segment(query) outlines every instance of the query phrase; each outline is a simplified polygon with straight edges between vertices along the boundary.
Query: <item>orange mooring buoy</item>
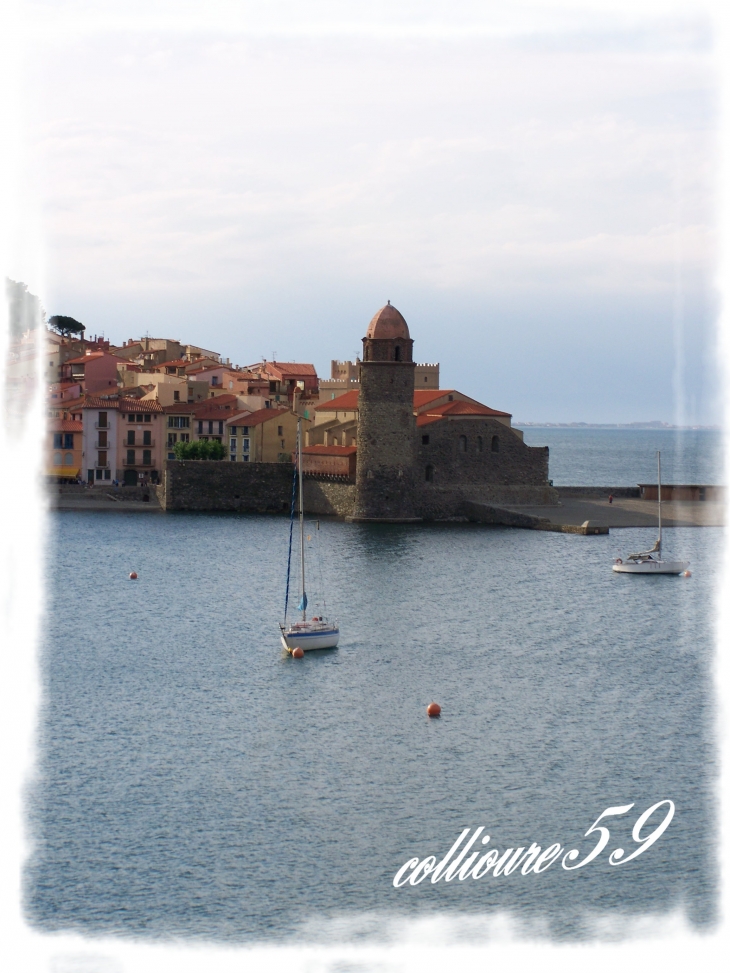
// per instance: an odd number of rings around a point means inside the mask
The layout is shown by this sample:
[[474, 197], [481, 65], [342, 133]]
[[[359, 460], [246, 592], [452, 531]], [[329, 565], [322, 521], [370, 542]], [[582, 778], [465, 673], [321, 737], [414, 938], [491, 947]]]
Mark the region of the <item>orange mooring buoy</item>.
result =
[[302, 648], [298, 646], [293, 649], [291, 653], [293, 658], [303, 658], [304, 653]]
[[138, 576], [137, 577], [137, 573], [133, 571], [133, 572], [130, 573], [129, 578], [132, 580], [136, 580]]
[[440, 716], [441, 710], [441, 706], [437, 703], [432, 701], [427, 707], [427, 713], [429, 717], [436, 717]]
[[685, 570], [683, 574], [684, 577], [687, 578], [691, 577], [691, 571], [687, 570]]

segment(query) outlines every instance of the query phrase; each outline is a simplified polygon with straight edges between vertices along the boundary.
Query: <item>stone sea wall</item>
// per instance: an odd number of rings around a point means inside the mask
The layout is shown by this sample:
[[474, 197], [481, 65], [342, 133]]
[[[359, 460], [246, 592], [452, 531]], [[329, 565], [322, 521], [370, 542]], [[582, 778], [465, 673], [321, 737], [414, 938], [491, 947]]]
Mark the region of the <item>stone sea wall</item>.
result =
[[166, 461], [158, 496], [162, 507], [166, 510], [263, 512], [284, 513], [290, 509], [292, 491], [293, 467], [290, 463], [240, 463], [189, 460], [185, 461]]

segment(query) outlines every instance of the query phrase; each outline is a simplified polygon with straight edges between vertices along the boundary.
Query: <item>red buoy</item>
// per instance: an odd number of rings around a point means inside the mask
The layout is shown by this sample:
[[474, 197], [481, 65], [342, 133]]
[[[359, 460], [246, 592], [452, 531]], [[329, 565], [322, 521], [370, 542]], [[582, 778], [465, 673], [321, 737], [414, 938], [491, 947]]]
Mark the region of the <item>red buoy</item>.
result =
[[436, 717], [440, 716], [441, 710], [441, 706], [437, 703], [432, 701], [427, 707], [427, 713], [429, 717]]
[[138, 576], [137, 577], [137, 573], [133, 571], [133, 572], [130, 573], [129, 578], [132, 580], [136, 580]]
[[303, 658], [304, 652], [302, 648], [298, 646], [292, 650], [292, 657], [298, 659]]
[[687, 578], [691, 577], [691, 573], [689, 570], [685, 570], [683, 573], [683, 575], [686, 579]]

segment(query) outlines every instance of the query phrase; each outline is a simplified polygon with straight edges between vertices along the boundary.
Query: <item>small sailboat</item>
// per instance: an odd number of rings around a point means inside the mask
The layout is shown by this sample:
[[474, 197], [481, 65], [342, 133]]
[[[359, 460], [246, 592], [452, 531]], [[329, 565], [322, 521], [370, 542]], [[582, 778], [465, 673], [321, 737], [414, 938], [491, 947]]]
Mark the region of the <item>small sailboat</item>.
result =
[[[302, 453], [301, 417], [298, 422], [297, 435], [297, 467], [294, 478], [291, 509], [284, 622], [280, 623], [282, 645], [290, 654], [297, 647], [305, 651], [310, 650], [336, 648], [339, 638], [339, 629], [336, 621], [331, 621], [323, 614], [307, 618], [308, 600], [305, 585], [305, 546]], [[297, 481], [298, 481], [300, 552], [301, 595], [297, 610], [301, 615], [295, 620], [290, 621], [288, 616], [295, 503]]]
[[679, 575], [688, 569], [690, 562], [669, 558], [663, 558], [662, 553], [661, 485], [661, 460], [660, 451], [657, 451], [658, 487], [658, 537], [653, 547], [647, 551], [630, 554], [625, 561], [618, 557], [613, 564], [613, 571], [621, 573], [646, 574], [666, 574]]

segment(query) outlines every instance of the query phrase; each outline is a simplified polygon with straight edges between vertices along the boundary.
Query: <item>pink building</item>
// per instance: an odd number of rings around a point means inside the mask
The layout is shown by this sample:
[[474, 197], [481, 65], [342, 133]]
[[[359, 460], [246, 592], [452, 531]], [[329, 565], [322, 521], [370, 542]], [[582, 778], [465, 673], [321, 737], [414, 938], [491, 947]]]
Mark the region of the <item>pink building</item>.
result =
[[95, 351], [66, 361], [62, 366], [62, 383], [67, 382], [79, 384], [87, 394], [102, 393], [110, 391], [117, 388], [118, 382], [117, 369], [120, 364], [127, 364], [126, 360], [110, 353], [101, 351]]
[[137, 485], [147, 477], [152, 483], [158, 481], [162, 468], [165, 429], [163, 409], [157, 401], [126, 398], [116, 396], [108, 398], [87, 395], [83, 410], [83, 437], [82, 476], [89, 484], [107, 486], [114, 480], [127, 485]]

